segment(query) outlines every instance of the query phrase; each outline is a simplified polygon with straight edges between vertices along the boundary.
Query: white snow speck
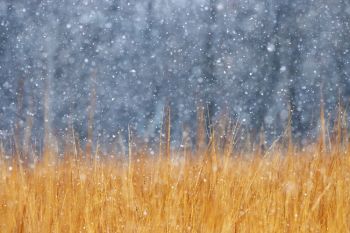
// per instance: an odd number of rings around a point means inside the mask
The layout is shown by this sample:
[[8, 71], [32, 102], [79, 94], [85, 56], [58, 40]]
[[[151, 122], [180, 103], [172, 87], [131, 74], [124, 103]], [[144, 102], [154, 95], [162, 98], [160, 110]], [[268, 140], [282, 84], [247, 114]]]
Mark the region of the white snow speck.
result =
[[267, 47], [267, 51], [270, 52], [274, 52], [276, 48], [274, 44], [270, 43], [268, 43]]

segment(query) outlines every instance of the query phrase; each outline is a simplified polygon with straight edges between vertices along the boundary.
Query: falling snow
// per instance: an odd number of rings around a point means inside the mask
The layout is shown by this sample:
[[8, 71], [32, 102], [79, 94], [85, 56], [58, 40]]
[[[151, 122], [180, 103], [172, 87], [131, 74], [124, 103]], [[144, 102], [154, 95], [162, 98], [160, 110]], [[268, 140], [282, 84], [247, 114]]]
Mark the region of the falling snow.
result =
[[[239, 0], [235, 1], [215, 0], [179, 1], [143, 0], [129, 1], [125, 0], [83, 1], [74, 0], [52, 1], [47, 0], [39, 1], [12, 0], [0, 2], [0, 138], [13, 134], [15, 124], [23, 126], [23, 136], [29, 126], [34, 139], [42, 137], [45, 123], [50, 126], [56, 137], [64, 136], [72, 127], [83, 142], [87, 140], [89, 120], [92, 116], [94, 138], [104, 143], [127, 140], [128, 127], [151, 140], [158, 137], [164, 117], [164, 106], [171, 105], [172, 137], [180, 145], [184, 127], [195, 131], [198, 106], [204, 106], [209, 111], [208, 119], [214, 122], [226, 113], [248, 130], [265, 129], [267, 138], [272, 140], [282, 134], [288, 119], [290, 103], [294, 109], [292, 119], [293, 132], [306, 136], [315, 135], [319, 121], [315, 115], [320, 108], [320, 97], [322, 92], [327, 113], [333, 112], [341, 95], [344, 104], [348, 106], [350, 90], [350, 1], [274, 0]], [[48, 120], [44, 123], [45, 109], [48, 110]]]

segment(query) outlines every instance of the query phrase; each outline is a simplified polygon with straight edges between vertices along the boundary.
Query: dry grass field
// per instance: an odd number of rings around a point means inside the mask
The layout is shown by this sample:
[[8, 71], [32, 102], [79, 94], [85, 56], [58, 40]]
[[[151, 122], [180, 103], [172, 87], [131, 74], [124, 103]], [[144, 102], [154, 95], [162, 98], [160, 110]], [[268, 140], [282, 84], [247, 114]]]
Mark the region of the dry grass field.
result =
[[44, 160], [28, 166], [6, 156], [5, 152], [1, 152], [0, 169], [0, 232], [234, 232], [350, 232], [350, 146], [338, 138], [333, 144], [326, 147], [323, 140], [302, 150], [291, 145], [285, 147], [275, 146], [263, 152], [259, 151], [248, 154], [217, 149], [212, 141], [205, 149], [195, 155], [186, 154], [185, 151], [165, 151], [165, 156], [129, 151], [132, 159], [126, 160], [108, 157], [96, 159], [83, 159], [77, 151], [67, 149], [62, 158], [49, 149], [44, 153]]

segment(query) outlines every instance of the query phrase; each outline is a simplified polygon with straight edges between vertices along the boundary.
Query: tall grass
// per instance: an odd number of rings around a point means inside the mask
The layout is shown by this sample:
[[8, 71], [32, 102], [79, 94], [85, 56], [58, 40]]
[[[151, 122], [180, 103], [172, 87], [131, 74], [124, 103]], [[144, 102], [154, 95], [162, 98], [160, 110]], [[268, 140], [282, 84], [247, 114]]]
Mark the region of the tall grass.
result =
[[340, 126], [336, 124], [339, 133], [332, 137], [332, 146], [325, 146], [324, 134], [321, 136], [319, 142], [301, 150], [290, 143], [286, 146], [275, 145], [269, 149], [261, 150], [249, 154], [241, 154], [232, 151], [232, 143], [221, 143], [213, 133], [207, 146], [202, 134], [198, 136], [205, 145], [197, 145], [197, 155], [187, 150], [170, 151], [169, 138], [165, 138], [165, 149], [158, 155], [149, 156], [145, 151], [129, 151], [129, 159], [125, 160], [110, 156], [98, 157], [98, 152], [90, 159], [83, 159], [81, 150], [77, 146], [66, 149], [63, 158], [49, 148], [44, 151], [44, 159], [29, 166], [21, 163], [17, 156], [6, 156], [6, 152], [1, 152], [0, 169], [0, 232], [350, 232], [350, 149]]

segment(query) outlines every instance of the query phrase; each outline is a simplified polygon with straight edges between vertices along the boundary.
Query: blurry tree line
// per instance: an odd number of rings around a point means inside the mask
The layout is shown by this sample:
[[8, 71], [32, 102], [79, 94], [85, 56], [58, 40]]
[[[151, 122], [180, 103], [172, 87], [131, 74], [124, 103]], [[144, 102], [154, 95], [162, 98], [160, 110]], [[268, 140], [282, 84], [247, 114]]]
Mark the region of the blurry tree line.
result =
[[346, 0], [326, 1], [322, 0], [137, 0], [1, 0], [0, 5], [0, 131], [1, 139], [18, 133], [23, 141], [36, 138], [39, 144], [46, 128], [57, 137], [65, 135], [73, 129], [83, 142], [89, 138], [89, 125], [93, 125], [92, 137], [106, 143], [114, 142], [119, 134], [126, 138], [128, 125], [132, 125], [139, 134], [151, 138], [157, 138], [162, 124], [165, 104], [170, 106], [173, 139], [179, 142], [184, 128], [196, 129], [197, 106], [204, 106], [208, 122], [216, 122], [224, 113], [240, 122], [243, 127], [252, 133], [263, 129], [271, 140], [279, 136], [283, 131], [290, 117], [294, 136], [299, 139], [315, 136], [319, 128], [320, 98], [322, 91], [326, 113], [333, 114], [340, 99], [347, 108], [350, 94], [350, 2]]

